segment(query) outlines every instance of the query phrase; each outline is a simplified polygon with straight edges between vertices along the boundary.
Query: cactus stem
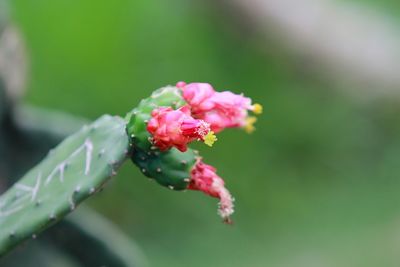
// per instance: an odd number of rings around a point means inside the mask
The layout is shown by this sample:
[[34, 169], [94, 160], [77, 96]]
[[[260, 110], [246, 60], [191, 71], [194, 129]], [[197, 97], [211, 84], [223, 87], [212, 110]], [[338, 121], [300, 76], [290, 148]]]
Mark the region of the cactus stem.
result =
[[95, 194], [108, 179], [112, 170], [114, 176], [116, 170], [130, 155], [133, 149], [129, 147], [129, 139], [126, 133], [126, 121], [119, 117], [106, 115], [97, 120], [96, 127], [90, 126], [86, 127], [70, 137], [49, 153], [41, 163], [26, 175], [7, 192], [0, 197], [0, 257], [26, 239], [35, 239], [39, 232], [47, 228], [59, 220], [72, 210], [76, 209], [79, 203], [91, 194]]

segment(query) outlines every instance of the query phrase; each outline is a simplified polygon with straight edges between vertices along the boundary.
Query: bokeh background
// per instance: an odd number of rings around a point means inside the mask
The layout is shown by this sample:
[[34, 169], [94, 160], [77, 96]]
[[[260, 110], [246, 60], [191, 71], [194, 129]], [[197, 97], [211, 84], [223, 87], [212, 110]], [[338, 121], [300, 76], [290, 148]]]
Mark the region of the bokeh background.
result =
[[26, 44], [30, 71], [24, 102], [34, 105], [93, 119], [105, 113], [123, 115], [156, 88], [182, 80], [208, 82], [218, 89], [244, 93], [265, 106], [265, 112], [258, 122], [258, 129], [251, 137], [241, 131], [229, 131], [219, 135], [219, 142], [211, 149], [198, 145], [206, 161], [216, 166], [236, 199], [235, 226], [222, 225], [216, 214], [216, 201], [196, 192], [177, 193], [160, 187], [144, 178], [132, 164], [126, 164], [121, 172], [102, 193], [90, 200], [90, 205], [113, 221], [141, 246], [151, 266], [174, 266], [265, 267], [400, 266], [400, 88], [400, 33], [400, 2], [393, 0], [379, 1], [357, 0], [213, 1], [155, 0], [141, 1], [15, 0], [9, 2], [12, 19], [20, 29]]

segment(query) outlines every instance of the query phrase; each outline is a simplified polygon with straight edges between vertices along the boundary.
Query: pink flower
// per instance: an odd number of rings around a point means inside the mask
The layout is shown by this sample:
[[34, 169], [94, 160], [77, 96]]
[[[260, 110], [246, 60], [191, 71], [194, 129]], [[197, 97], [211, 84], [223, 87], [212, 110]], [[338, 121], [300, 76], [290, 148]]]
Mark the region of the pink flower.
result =
[[147, 125], [147, 129], [152, 135], [152, 141], [154, 145], [158, 147], [161, 151], [165, 151], [175, 146], [179, 151], [186, 152], [188, 143], [189, 143], [195, 140], [202, 140], [208, 145], [212, 146], [216, 139], [211, 130], [210, 125], [203, 120], [195, 119], [191, 116], [190, 108], [187, 105], [177, 110], [175, 110], [169, 107], [163, 107], [156, 109], [151, 113], [152, 117]]
[[220, 92], [215, 91], [210, 84], [204, 83], [193, 83], [187, 84], [183, 82], [178, 82], [177, 87], [183, 89], [183, 97], [190, 106], [194, 117], [198, 119], [201, 119], [209, 123], [212, 130], [217, 133], [226, 128], [231, 128], [240, 127], [246, 129], [246, 131], [251, 132], [255, 129], [253, 125], [257, 118], [249, 116], [249, 111], [252, 111], [257, 114], [262, 114], [262, 106], [258, 104], [252, 105], [251, 99], [228, 91]]
[[187, 84], [183, 82], [178, 82], [177, 87], [183, 90], [183, 97], [191, 107], [193, 114], [199, 114], [208, 111], [212, 110], [214, 107], [214, 103], [211, 99], [214, 94], [216, 93], [210, 84], [206, 83], [193, 83]]
[[224, 92], [218, 92], [213, 95], [210, 100], [214, 103], [214, 107], [211, 111], [207, 111], [199, 115], [199, 117], [210, 123], [212, 128], [216, 133], [226, 128], [246, 127], [246, 119], [248, 116], [248, 110], [251, 110], [251, 99], [245, 97], [241, 95], [234, 94], [228, 91]]
[[219, 199], [220, 200], [218, 213], [222, 217], [225, 222], [230, 224], [231, 222], [230, 216], [234, 213], [234, 207], [233, 202], [234, 200], [229, 191], [225, 188], [223, 179], [216, 174], [216, 169], [213, 167], [204, 163], [200, 158], [191, 172], [191, 178], [190, 183], [188, 187], [189, 190], [198, 190], [203, 192], [206, 194]]

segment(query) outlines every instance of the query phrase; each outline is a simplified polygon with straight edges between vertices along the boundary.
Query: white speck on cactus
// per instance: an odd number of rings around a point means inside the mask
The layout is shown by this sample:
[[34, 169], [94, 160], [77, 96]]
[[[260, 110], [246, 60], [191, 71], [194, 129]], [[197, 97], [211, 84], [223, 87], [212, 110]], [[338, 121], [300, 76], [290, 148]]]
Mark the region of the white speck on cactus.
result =
[[41, 172], [39, 172], [36, 181], [35, 186], [33, 187], [28, 186], [21, 183], [18, 183], [14, 186], [19, 190], [27, 192], [31, 194], [31, 200], [32, 202], [36, 200], [35, 199], [39, 190], [39, 189], [41, 182], [42, 175]]
[[71, 211], [75, 209], [76, 207], [76, 205], [73, 198], [73, 195], [71, 195], [69, 199], [70, 207], [70, 209]]
[[75, 188], [74, 192], [77, 193], [79, 193], [81, 189], [81, 186], [79, 185]]

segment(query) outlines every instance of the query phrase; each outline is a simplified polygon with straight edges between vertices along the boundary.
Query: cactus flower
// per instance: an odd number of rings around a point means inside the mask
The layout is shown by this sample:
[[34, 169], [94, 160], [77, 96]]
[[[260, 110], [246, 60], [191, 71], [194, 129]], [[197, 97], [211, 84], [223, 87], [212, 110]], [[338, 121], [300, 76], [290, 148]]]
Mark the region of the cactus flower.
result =
[[211, 131], [209, 123], [205, 122], [204, 120], [196, 119], [191, 116], [191, 112], [189, 106], [184, 106], [179, 109], [175, 110], [170, 107], [163, 107], [153, 110], [151, 115], [152, 117], [147, 125], [147, 129], [152, 135], [152, 143], [162, 151], [165, 151], [173, 147], [175, 147], [184, 153], [187, 149], [188, 142], [189, 143], [196, 140], [202, 140], [207, 145], [212, 146], [216, 139], [213, 132]]
[[193, 83], [187, 84], [183, 82], [178, 82], [176, 86], [183, 91], [183, 97], [191, 108], [194, 117], [205, 121], [210, 124], [211, 130], [217, 133], [226, 128], [234, 128], [238, 127], [243, 128], [248, 132], [251, 132], [255, 130], [254, 123], [255, 123], [255, 119], [249, 115], [249, 110], [256, 114], [262, 114], [262, 106], [259, 104], [252, 105], [251, 99], [243, 96], [242, 94], [235, 94], [229, 91], [219, 92], [215, 91], [210, 84], [204, 83]]
[[219, 199], [220, 201], [218, 214], [223, 218], [224, 222], [230, 224], [231, 222], [230, 216], [234, 213], [234, 207], [233, 202], [234, 200], [229, 191], [225, 188], [223, 179], [216, 174], [216, 169], [213, 167], [202, 162], [199, 158], [191, 173], [191, 177], [190, 182], [188, 188], [190, 190], [198, 190], [203, 192], [206, 194]]
[[206, 83], [193, 83], [187, 84], [183, 82], [178, 82], [177, 87], [183, 90], [183, 97], [187, 102], [190, 106], [193, 114], [201, 114], [205, 112], [213, 110], [215, 106], [215, 104], [212, 99], [216, 92], [210, 84]]

